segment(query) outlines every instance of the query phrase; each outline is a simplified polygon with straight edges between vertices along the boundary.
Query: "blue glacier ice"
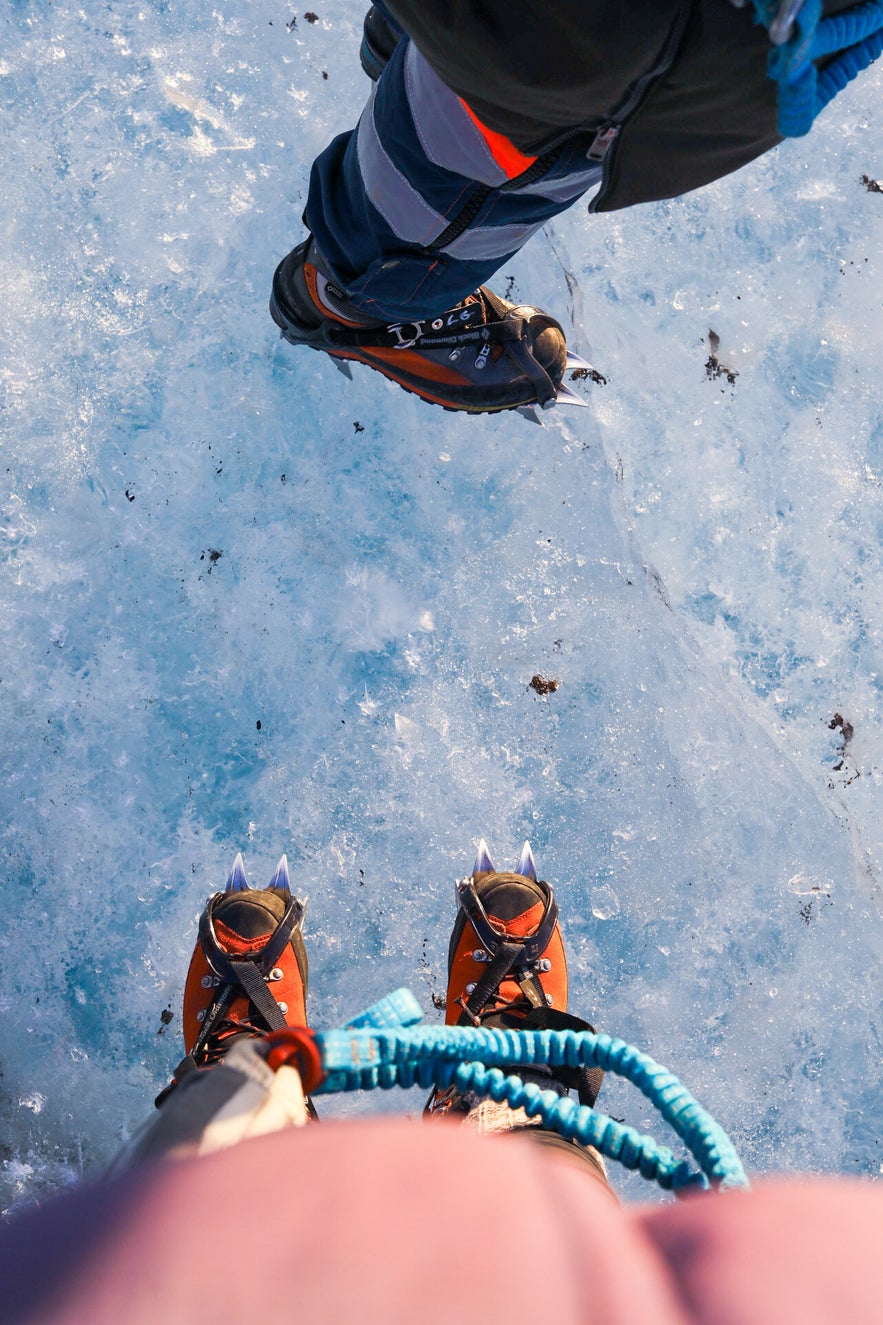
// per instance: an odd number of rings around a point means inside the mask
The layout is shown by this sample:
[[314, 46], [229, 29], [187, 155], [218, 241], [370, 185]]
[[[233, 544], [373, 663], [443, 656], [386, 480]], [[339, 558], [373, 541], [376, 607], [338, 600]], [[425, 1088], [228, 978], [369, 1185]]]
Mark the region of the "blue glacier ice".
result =
[[[308, 15], [285, 6], [19, 1], [8, 6], [0, 68], [4, 170], [0, 384], [0, 734], [3, 925], [0, 929], [0, 1167], [3, 1209], [99, 1170], [147, 1111], [181, 1053], [179, 1003], [199, 910], [242, 849], [250, 878], [267, 883], [282, 851], [307, 909], [314, 1024], [333, 1026], [403, 983], [436, 1019], [456, 878], [469, 870], [479, 836], [511, 868], [525, 838], [560, 897], [569, 947], [573, 1009], [665, 1062], [720, 1120], [754, 1175], [783, 1170], [880, 1175], [883, 588], [883, 192], [883, 70], [869, 70], [823, 114], [812, 135], [683, 200], [595, 218], [578, 203], [503, 269], [498, 285], [555, 312], [606, 381], [573, 383], [592, 409], [556, 411], [539, 427], [515, 415], [469, 420], [428, 407], [363, 369], [348, 384], [322, 356], [282, 344], [265, 308], [274, 263], [299, 239], [310, 161], [332, 135], [353, 124], [368, 90], [357, 60], [363, 5], [343, 0]], [[652, 1126], [643, 1102], [612, 1085], [600, 1102], [638, 1127]], [[328, 1107], [419, 1110], [410, 1093]]]

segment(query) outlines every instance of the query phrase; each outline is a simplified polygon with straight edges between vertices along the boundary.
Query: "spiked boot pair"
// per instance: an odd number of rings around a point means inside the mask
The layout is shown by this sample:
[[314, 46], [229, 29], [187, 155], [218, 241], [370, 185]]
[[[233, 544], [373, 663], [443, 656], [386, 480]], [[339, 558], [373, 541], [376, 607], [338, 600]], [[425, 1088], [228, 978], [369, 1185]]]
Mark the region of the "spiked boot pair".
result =
[[[276, 1028], [307, 1025], [308, 960], [301, 929], [305, 906], [292, 894], [287, 859], [283, 855], [266, 890], [249, 888], [241, 855], [237, 855], [223, 891], [211, 895], [202, 914], [184, 991], [183, 1028], [186, 1052], [182, 1072], [216, 1064], [238, 1037], [262, 1037]], [[566, 959], [558, 919], [558, 907], [550, 885], [538, 879], [529, 843], [525, 843], [515, 873], [497, 873], [482, 839], [472, 875], [456, 884], [457, 912], [448, 950], [447, 1024], [506, 1026], [545, 1022], [566, 1011], [568, 992]]]
[[[307, 1025], [308, 961], [301, 930], [305, 907], [291, 892], [287, 860], [283, 855], [266, 890], [249, 889], [241, 855], [237, 856], [223, 891], [210, 896], [200, 920], [198, 937], [186, 980], [183, 1022], [186, 1055], [157, 1103], [161, 1104], [173, 1087], [197, 1069], [212, 1068], [242, 1038], [264, 1038], [276, 1029]], [[482, 839], [471, 875], [456, 884], [457, 912], [448, 950], [446, 1024], [532, 1030], [592, 1029], [587, 1023], [567, 1013], [568, 990], [567, 963], [552, 886], [538, 878], [530, 845], [525, 843], [514, 873], [498, 872]], [[463, 1095], [453, 1088], [433, 1093], [425, 1109], [428, 1116], [457, 1118], [478, 1130], [516, 1131], [530, 1128], [531, 1138], [579, 1155], [604, 1178], [603, 1163], [594, 1153], [537, 1128], [523, 1113]], [[538, 1069], [522, 1076], [562, 1095], [575, 1089], [582, 1104], [594, 1104], [603, 1075], [599, 1070]]]

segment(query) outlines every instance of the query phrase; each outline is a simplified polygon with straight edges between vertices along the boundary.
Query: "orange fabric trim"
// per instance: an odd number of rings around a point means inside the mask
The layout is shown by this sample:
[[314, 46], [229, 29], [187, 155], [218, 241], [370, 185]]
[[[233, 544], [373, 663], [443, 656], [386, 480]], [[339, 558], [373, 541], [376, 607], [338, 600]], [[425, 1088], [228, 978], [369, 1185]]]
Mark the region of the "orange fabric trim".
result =
[[473, 408], [467, 405], [459, 405], [452, 407], [449, 396], [436, 395], [415, 382], [410, 378], [399, 376], [389, 368], [381, 365], [375, 361], [355, 352], [329, 351], [335, 358], [346, 359], [364, 364], [378, 371], [388, 379], [402, 386], [410, 392], [429, 402], [448, 408], [454, 408], [467, 412], [480, 413], [487, 411]]
[[538, 158], [534, 156], [528, 156], [521, 153], [509, 139], [484, 125], [464, 100], [459, 97], [460, 103], [484, 139], [496, 163], [504, 172], [508, 179], [513, 179], [530, 167]]
[[462, 386], [468, 383], [468, 379], [458, 372], [443, 365], [437, 364], [412, 351], [371, 347], [364, 351], [364, 363], [378, 360], [392, 368], [398, 366], [405, 372], [409, 370], [425, 380], [432, 381], [454, 386]]
[[495, 927], [514, 937], [525, 937], [534, 933], [537, 929], [542, 919], [544, 907], [544, 902], [540, 900], [526, 911], [509, 921], [503, 921], [489, 912], [489, 919]]

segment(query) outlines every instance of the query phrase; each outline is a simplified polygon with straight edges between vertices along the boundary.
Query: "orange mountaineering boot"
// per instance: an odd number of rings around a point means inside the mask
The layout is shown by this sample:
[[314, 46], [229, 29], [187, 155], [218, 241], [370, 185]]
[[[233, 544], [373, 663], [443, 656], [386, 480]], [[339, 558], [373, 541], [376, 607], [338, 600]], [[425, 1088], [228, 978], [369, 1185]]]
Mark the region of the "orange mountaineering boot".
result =
[[514, 873], [496, 872], [482, 839], [472, 875], [456, 884], [458, 910], [449, 945], [446, 1020], [447, 1024], [518, 1027], [531, 1012], [541, 1013], [540, 1020], [547, 1021], [549, 1010], [567, 1013], [568, 983], [566, 959], [558, 917], [558, 906], [549, 883], [538, 880], [529, 843], [525, 845]]
[[[455, 885], [458, 909], [449, 945], [446, 1023], [452, 1025], [521, 1030], [593, 1030], [588, 1023], [568, 1013], [568, 977], [565, 950], [558, 919], [558, 906], [551, 885], [538, 878], [529, 842], [525, 843], [514, 873], [497, 872], [482, 839], [472, 874]], [[460, 1092], [453, 1086], [432, 1092], [425, 1111], [430, 1116], [452, 1117], [479, 1132], [529, 1132], [531, 1140], [552, 1146], [585, 1165], [606, 1184], [604, 1164], [597, 1152], [543, 1129], [521, 1109], [513, 1111], [506, 1104]], [[581, 1104], [593, 1106], [605, 1074], [600, 1069], [533, 1067], [510, 1069], [522, 1078], [564, 1096], [574, 1089]]]
[[198, 936], [187, 975], [183, 1005], [183, 1030], [186, 1055], [174, 1072], [173, 1082], [157, 1100], [158, 1104], [194, 1070], [216, 1066], [238, 1039], [263, 1038], [276, 1029], [306, 1026], [308, 960], [301, 930], [305, 907], [291, 891], [287, 860], [283, 855], [269, 885], [263, 890], [249, 888], [241, 855], [237, 855], [223, 891], [211, 895], [200, 918]]

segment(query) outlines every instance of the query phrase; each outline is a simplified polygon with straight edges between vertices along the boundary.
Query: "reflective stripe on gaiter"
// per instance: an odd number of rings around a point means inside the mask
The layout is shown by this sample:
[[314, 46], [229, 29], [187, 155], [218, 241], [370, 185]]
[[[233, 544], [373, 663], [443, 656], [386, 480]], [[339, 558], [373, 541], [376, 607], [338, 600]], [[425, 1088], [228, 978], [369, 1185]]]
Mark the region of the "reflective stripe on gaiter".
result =
[[541, 220], [531, 224], [523, 225], [513, 224], [497, 226], [474, 227], [467, 230], [441, 251], [462, 261], [502, 258], [519, 249], [546, 221]]
[[464, 177], [496, 188], [510, 178], [495, 160], [488, 144], [458, 96], [445, 85], [423, 58], [413, 43], [409, 43], [404, 62], [406, 92], [413, 122], [422, 147], [428, 159], [435, 164]]
[[427, 246], [448, 227], [448, 221], [431, 207], [398, 169], [383, 147], [378, 134], [374, 118], [375, 88], [361, 117], [357, 131], [357, 149], [359, 166], [367, 195], [371, 203], [382, 216], [396, 236], [409, 243]]
[[517, 190], [518, 196], [540, 197], [551, 201], [565, 203], [586, 193], [587, 202], [601, 184], [603, 167], [599, 164], [593, 163], [585, 169], [576, 173], [550, 180], [541, 179]]

